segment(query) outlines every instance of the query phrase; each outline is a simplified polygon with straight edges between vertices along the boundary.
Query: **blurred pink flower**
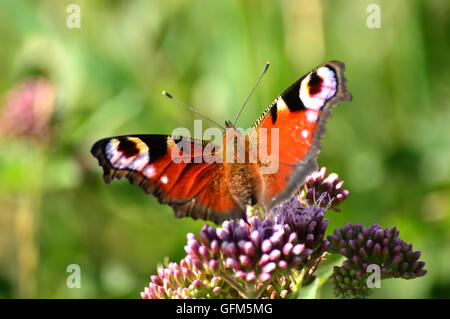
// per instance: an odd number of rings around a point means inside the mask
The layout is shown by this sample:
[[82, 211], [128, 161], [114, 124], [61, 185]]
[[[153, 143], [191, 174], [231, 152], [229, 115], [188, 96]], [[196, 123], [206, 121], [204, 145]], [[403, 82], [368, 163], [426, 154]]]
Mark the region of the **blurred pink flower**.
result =
[[0, 109], [0, 136], [15, 137], [36, 137], [41, 138], [45, 136], [49, 133], [50, 123], [54, 108], [55, 98], [55, 89], [52, 83], [46, 78], [39, 77], [37, 78], [28, 78], [18, 84], [7, 93], [3, 105]]

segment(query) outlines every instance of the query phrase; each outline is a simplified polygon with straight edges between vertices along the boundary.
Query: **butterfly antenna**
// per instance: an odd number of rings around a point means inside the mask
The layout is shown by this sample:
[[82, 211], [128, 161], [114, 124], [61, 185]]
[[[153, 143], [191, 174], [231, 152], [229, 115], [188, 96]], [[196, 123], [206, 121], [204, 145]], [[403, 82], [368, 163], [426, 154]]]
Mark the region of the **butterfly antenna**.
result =
[[226, 131], [226, 129], [215, 121], [209, 118], [198, 111], [197, 111], [189, 106], [183, 102], [179, 100], [167, 92], [166, 91], [162, 91], [162, 94], [178, 103], [191, 111], [196, 114], [205, 119], [209, 121], [215, 125], [221, 128], [225, 131]]
[[268, 60], [265, 65], [263, 70], [257, 79], [257, 80], [253, 88], [245, 100], [238, 114], [237, 115], [233, 124], [233, 126], [235, 126], [246, 104], [250, 98], [261, 80], [263, 76], [266, 72], [270, 64], [270, 63]]

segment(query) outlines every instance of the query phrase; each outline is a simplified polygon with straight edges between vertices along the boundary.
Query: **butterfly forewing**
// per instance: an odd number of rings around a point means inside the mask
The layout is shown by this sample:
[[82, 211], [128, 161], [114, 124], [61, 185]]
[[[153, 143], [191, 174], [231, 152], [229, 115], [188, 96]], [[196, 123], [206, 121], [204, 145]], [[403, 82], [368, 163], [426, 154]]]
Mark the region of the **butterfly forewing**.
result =
[[[348, 101], [352, 98], [345, 88], [344, 65], [336, 61], [332, 61], [315, 69], [294, 83], [271, 104], [255, 124], [255, 135], [258, 139], [258, 144], [267, 144], [267, 153], [271, 154], [273, 150], [278, 150], [278, 171], [272, 174], [262, 174], [264, 182], [263, 192], [259, 201], [266, 209], [270, 209], [277, 204], [289, 198], [303, 183], [306, 176], [317, 169], [316, 158], [320, 150], [320, 140], [325, 131], [326, 121], [330, 115], [330, 109], [335, 106], [341, 101]], [[274, 133], [278, 133], [278, 138], [272, 138]], [[265, 134], [260, 134], [263, 129]]]
[[[107, 184], [114, 178], [128, 178], [131, 183], [141, 186], [147, 193], [155, 195], [161, 203], [168, 204], [173, 207], [177, 217], [189, 216], [195, 219], [199, 218], [212, 220], [218, 222], [231, 217], [238, 217], [243, 215], [243, 208], [237, 205], [227, 189], [223, 164], [196, 160], [195, 156], [201, 156], [203, 150], [209, 143], [187, 138], [174, 137], [163, 135], [132, 135], [108, 138], [98, 141], [92, 148], [91, 152], [98, 160], [104, 171], [104, 179]], [[200, 154], [197, 153], [200, 145]]]

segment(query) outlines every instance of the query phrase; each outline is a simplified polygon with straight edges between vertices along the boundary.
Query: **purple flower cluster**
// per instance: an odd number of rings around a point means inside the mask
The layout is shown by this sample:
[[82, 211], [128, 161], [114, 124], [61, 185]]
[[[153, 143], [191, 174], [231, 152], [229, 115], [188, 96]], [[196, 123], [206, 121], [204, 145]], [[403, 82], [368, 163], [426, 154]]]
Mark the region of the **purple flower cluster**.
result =
[[[275, 298], [287, 296], [291, 292], [293, 285], [287, 274], [298, 269], [311, 270], [303, 277], [311, 282], [314, 278], [312, 273], [328, 247], [328, 242], [322, 240], [329, 220], [324, 218], [325, 209], [319, 206], [304, 206], [296, 198], [273, 211], [273, 216], [257, 217], [249, 211], [247, 221], [243, 219], [224, 222], [221, 227], [216, 228], [205, 224], [198, 238], [192, 234], [187, 235], [186, 256], [179, 265], [172, 263], [166, 268], [160, 268], [157, 276], [152, 276], [150, 284], [142, 294], [142, 298], [186, 298], [199, 296], [198, 288], [202, 288], [203, 293], [212, 296], [225, 292], [234, 297], [254, 298], [265, 297]], [[217, 284], [218, 278], [225, 284], [225, 291]]]
[[426, 273], [423, 262], [418, 261], [421, 253], [412, 251], [412, 246], [405, 243], [398, 237], [399, 233], [395, 228], [382, 230], [378, 224], [368, 228], [357, 225], [348, 224], [338, 229], [325, 240], [324, 235], [329, 222], [324, 216], [326, 210], [331, 208], [335, 209], [349, 194], [336, 174], [326, 175], [326, 168], [322, 169], [308, 177], [305, 184], [290, 201], [280, 205], [270, 212], [266, 212], [254, 207], [248, 209], [246, 219], [232, 220], [226, 221], [219, 227], [204, 225], [197, 238], [194, 234], [187, 234], [186, 256], [179, 264], [171, 263], [165, 267], [158, 267], [158, 274], [151, 277], [151, 282], [141, 294], [142, 298], [274, 298], [297, 297], [300, 290], [316, 280], [316, 270], [327, 254], [340, 254], [348, 258], [341, 267], [335, 266], [330, 279], [335, 289], [335, 294], [340, 297], [366, 297], [370, 292], [366, 280], [370, 274], [367, 270], [369, 266], [374, 264], [380, 267], [381, 279], [395, 277], [410, 279], [422, 276]]
[[318, 203], [321, 206], [327, 209], [331, 209], [338, 210], [337, 206], [347, 198], [349, 194], [349, 191], [344, 189], [344, 181], [339, 180], [339, 176], [334, 173], [327, 175], [327, 169], [323, 167], [317, 172], [315, 172], [308, 176], [303, 187], [302, 200], [305, 204], [313, 205]]
[[273, 216], [261, 219], [255, 216], [249, 216], [246, 223], [243, 219], [237, 221], [225, 221], [220, 229], [205, 225], [200, 232], [200, 240], [192, 234], [188, 234], [188, 243], [185, 249], [191, 259], [214, 272], [219, 272], [226, 275], [239, 293], [252, 285], [256, 290], [272, 280], [275, 274], [294, 268], [301, 268], [314, 265], [317, 258], [321, 257], [328, 247], [328, 242], [324, 242], [323, 238], [328, 222], [324, 217], [325, 210], [317, 206], [302, 206], [299, 200], [295, 199], [273, 212]]
[[217, 276], [211, 276], [205, 273], [202, 265], [191, 259], [190, 256], [186, 256], [179, 264], [171, 262], [165, 269], [163, 266], [158, 267], [157, 275], [151, 276], [151, 281], [148, 287], [147, 286], [141, 294], [142, 299], [180, 299], [203, 298], [223, 298], [223, 280]]
[[399, 231], [394, 227], [390, 229], [383, 229], [377, 224], [364, 229], [361, 225], [353, 225], [349, 223], [335, 230], [333, 235], [327, 236], [330, 243], [329, 252], [341, 254], [347, 258], [342, 267], [336, 266], [330, 279], [335, 289], [335, 295], [343, 297], [362, 297], [367, 296], [370, 292], [367, 283], [367, 278], [371, 273], [368, 269], [369, 265], [377, 265], [380, 270], [380, 279], [393, 278], [411, 279], [423, 276], [427, 273], [423, 268], [426, 263], [418, 261], [421, 255], [420, 251], [412, 251], [412, 244], [407, 244], [399, 238]]

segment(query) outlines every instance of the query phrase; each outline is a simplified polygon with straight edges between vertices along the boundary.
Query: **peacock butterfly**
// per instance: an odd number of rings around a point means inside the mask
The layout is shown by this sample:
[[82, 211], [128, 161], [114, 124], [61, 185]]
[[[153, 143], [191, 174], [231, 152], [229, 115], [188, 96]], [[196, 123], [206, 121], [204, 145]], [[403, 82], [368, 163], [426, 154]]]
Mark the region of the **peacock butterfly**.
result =
[[[169, 135], [134, 135], [110, 137], [97, 141], [90, 151], [97, 159], [104, 172], [104, 181], [108, 183], [115, 178], [128, 178], [131, 183], [141, 186], [147, 193], [155, 195], [161, 203], [172, 205], [176, 218], [188, 217], [210, 220], [219, 223], [225, 219], [243, 217], [247, 206], [259, 204], [267, 211], [291, 197], [302, 184], [307, 176], [318, 168], [316, 159], [320, 150], [320, 141], [325, 131], [326, 120], [330, 117], [332, 108], [342, 101], [351, 101], [351, 95], [345, 88], [344, 64], [337, 61], [331, 61], [316, 68], [298, 80], [279, 96], [261, 115], [245, 137], [227, 120], [222, 146], [198, 139]], [[229, 151], [239, 145], [244, 145], [244, 157], [240, 158], [234, 152], [230, 155]], [[267, 172], [268, 167], [275, 163], [276, 170]], [[262, 145], [268, 149], [262, 152]]]

